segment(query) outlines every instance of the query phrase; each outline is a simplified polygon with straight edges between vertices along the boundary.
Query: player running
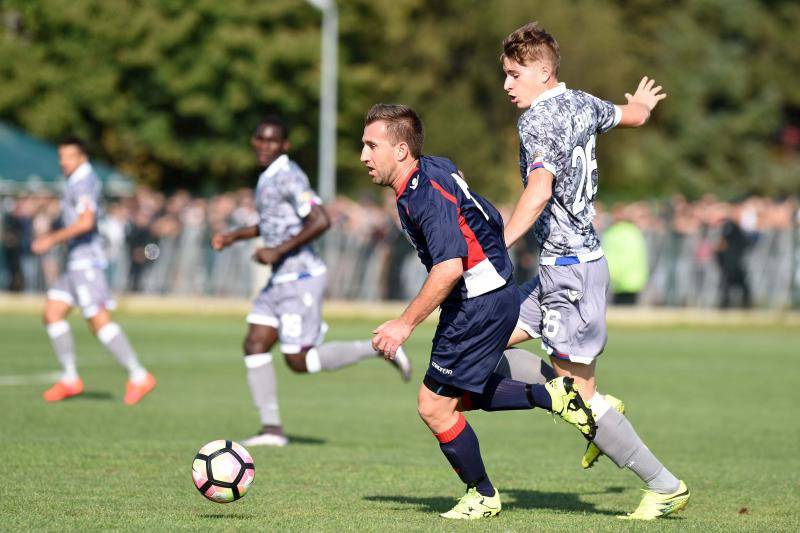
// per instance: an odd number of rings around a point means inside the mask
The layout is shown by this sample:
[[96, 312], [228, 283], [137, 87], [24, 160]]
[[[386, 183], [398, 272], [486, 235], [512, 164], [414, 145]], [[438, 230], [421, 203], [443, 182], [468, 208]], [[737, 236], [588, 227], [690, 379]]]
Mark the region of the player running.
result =
[[33, 253], [43, 254], [57, 244], [67, 243], [66, 269], [48, 291], [44, 312], [44, 322], [54, 351], [62, 367], [62, 377], [42, 395], [47, 402], [57, 402], [83, 393], [84, 385], [77, 371], [73, 336], [66, 318], [72, 307], [79, 307], [92, 332], [127, 371], [129, 375], [123, 402], [129, 405], [136, 404], [156, 386], [156, 380], [141, 364], [127, 337], [118, 324], [112, 321], [110, 312], [115, 306], [104, 272], [107, 263], [97, 225], [101, 212], [100, 206], [102, 185], [89, 160], [84, 143], [79, 138], [71, 137], [61, 142], [58, 148], [59, 162], [62, 173], [68, 180], [61, 204], [63, 228], [38, 237], [31, 245]]
[[504, 88], [514, 105], [525, 111], [519, 120], [520, 166], [524, 190], [505, 229], [505, 242], [510, 247], [533, 226], [541, 251], [539, 275], [522, 287], [524, 296], [519, 321], [508, 345], [540, 337], [557, 375], [572, 377], [582, 397], [586, 398], [599, 428], [582, 461], [584, 467], [591, 466], [602, 451], [620, 467], [628, 467], [648, 485], [638, 509], [621, 518], [649, 520], [683, 509], [687, 505], [690, 494], [685, 484], [668, 471], [640, 439], [626, 418], [620, 401], [597, 392], [595, 376], [596, 363], [605, 346], [607, 338], [605, 315], [609, 277], [608, 266], [592, 223], [595, 212], [593, 201], [599, 187], [595, 146], [597, 136], [616, 126], [637, 127], [645, 124], [656, 104], [666, 96], [652, 79], [643, 78], [634, 94], [626, 94], [627, 105], [616, 105], [580, 91], [568, 89], [557, 79], [560, 57], [557, 41], [536, 23], [530, 23], [511, 33], [503, 42], [502, 64], [505, 75]]
[[[327, 327], [322, 320], [322, 305], [326, 279], [326, 266], [311, 244], [330, 227], [329, 217], [319, 198], [311, 188], [307, 177], [300, 167], [285, 154], [290, 148], [287, 124], [278, 116], [267, 116], [257, 127], [251, 138], [252, 147], [262, 170], [254, 193], [259, 217], [259, 224], [212, 236], [212, 246], [217, 252], [238, 241], [261, 237], [265, 246], [255, 252], [253, 259], [259, 263], [272, 265], [272, 274], [266, 286], [256, 298], [251, 312], [247, 317], [249, 328], [244, 344], [244, 360], [247, 371], [247, 379], [254, 403], [259, 412], [262, 426], [258, 434], [241, 442], [246, 446], [285, 446], [288, 442], [279, 415], [276, 378], [270, 351], [278, 339], [287, 364], [297, 373], [313, 373], [335, 370], [379, 355], [368, 340], [322, 343]], [[404, 382], [410, 379], [410, 363], [402, 349], [392, 363], [400, 372]]]
[[541, 408], [558, 414], [589, 438], [594, 434], [594, 423], [590, 412], [574, 389], [572, 377], [561, 377], [543, 384], [525, 384], [494, 373], [518, 318], [519, 292], [512, 279], [512, 266], [503, 238], [503, 221], [494, 206], [468, 189], [453, 163], [443, 158], [421, 156], [424, 134], [421, 120], [412, 109], [401, 105], [375, 104], [366, 116], [361, 157], [374, 183], [395, 190], [401, 225], [429, 273], [424, 285], [399, 318], [384, 323], [374, 331], [373, 346], [390, 359], [395, 358], [415, 327], [441, 305], [440, 321], [433, 341], [430, 363], [418, 395], [418, 413], [438, 440], [443, 453], [468, 489], [453, 509], [440, 516], [452, 519], [475, 519], [492, 517], [501, 511], [500, 497], [485, 471], [476, 435], [460, 411], [474, 408], [492, 411]]

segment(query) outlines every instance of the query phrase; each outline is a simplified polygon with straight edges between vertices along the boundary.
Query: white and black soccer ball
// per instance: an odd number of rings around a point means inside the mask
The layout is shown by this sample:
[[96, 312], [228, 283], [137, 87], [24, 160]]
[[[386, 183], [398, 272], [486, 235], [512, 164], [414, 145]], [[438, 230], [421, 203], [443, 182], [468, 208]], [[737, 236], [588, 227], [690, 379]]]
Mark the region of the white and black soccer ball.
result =
[[204, 445], [196, 455], [193, 462], [192, 473], [194, 483], [199, 492], [209, 500], [219, 503], [229, 503], [239, 499], [245, 495], [254, 480], [254, 464], [251, 456], [247, 450], [238, 443], [228, 440], [216, 440]]

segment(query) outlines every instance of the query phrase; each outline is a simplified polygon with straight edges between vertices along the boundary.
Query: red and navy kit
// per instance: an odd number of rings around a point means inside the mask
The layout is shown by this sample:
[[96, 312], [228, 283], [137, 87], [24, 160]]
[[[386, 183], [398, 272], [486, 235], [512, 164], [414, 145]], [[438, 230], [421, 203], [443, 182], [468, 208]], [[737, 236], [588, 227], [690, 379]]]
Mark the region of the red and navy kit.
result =
[[418, 167], [409, 173], [397, 197], [397, 205], [402, 226], [427, 270], [444, 261], [457, 258], [462, 260], [464, 271], [463, 276], [442, 304], [439, 324], [433, 343], [430, 366], [427, 374], [439, 382], [465, 390], [480, 393], [499, 360], [518, 319], [519, 305], [518, 291], [512, 280], [513, 267], [504, 242], [502, 217], [493, 205], [469, 189], [455, 165], [446, 158], [422, 156]]

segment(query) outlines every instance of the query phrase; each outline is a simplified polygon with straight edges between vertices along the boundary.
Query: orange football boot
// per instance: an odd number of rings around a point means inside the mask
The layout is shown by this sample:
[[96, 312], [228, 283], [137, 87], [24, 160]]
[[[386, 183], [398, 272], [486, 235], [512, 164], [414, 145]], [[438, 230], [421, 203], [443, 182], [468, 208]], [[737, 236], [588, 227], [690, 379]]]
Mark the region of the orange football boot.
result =
[[57, 382], [51, 387], [43, 393], [43, 398], [48, 402], [57, 402], [84, 393], [84, 384], [80, 378], [75, 381], [67, 381], [61, 380]]
[[124, 398], [124, 403], [127, 405], [132, 405], [137, 403], [156, 386], [156, 381], [150, 373], [147, 373], [145, 380], [141, 383], [135, 383], [131, 381], [128, 381], [126, 387], [126, 392]]

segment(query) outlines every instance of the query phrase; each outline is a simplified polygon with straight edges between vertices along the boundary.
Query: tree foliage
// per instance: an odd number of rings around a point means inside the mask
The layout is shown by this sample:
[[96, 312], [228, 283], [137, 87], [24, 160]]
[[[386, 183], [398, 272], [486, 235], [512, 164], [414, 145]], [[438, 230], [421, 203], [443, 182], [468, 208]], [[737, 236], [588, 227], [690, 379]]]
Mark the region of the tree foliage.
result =
[[[502, 0], [341, 0], [340, 7], [338, 178], [340, 190], [353, 192], [370, 187], [358, 159], [364, 112], [375, 102], [404, 102], [418, 109], [426, 123], [426, 152], [452, 156], [475, 186], [492, 198], [505, 201], [518, 192], [516, 111], [506, 100], [498, 58], [502, 38], [525, 21], [538, 20], [556, 36], [562, 48], [561, 81], [621, 104], [643, 74], [655, 77], [669, 93], [645, 130], [610, 133], [599, 144], [602, 191], [615, 196], [648, 197], [682, 191], [690, 196], [712, 191], [729, 197], [749, 193], [796, 193], [800, 188], [800, 165], [796, 151], [781, 149], [778, 134], [783, 126], [800, 122], [800, 90], [795, 79], [800, 67], [800, 8], [794, 2], [743, 0], [686, 0], [672, 3], [667, 10], [656, 0], [622, 0], [557, 2]], [[7, 0], [0, 5], [4, 28], [0, 43], [0, 118], [20, 125], [40, 137], [55, 139], [70, 133], [88, 137], [98, 154], [146, 182], [157, 186], [215, 190], [251, 182], [255, 167], [247, 139], [260, 116], [270, 111], [284, 114], [292, 125], [293, 155], [313, 177], [316, 173], [320, 40], [318, 11], [301, 0]]]

